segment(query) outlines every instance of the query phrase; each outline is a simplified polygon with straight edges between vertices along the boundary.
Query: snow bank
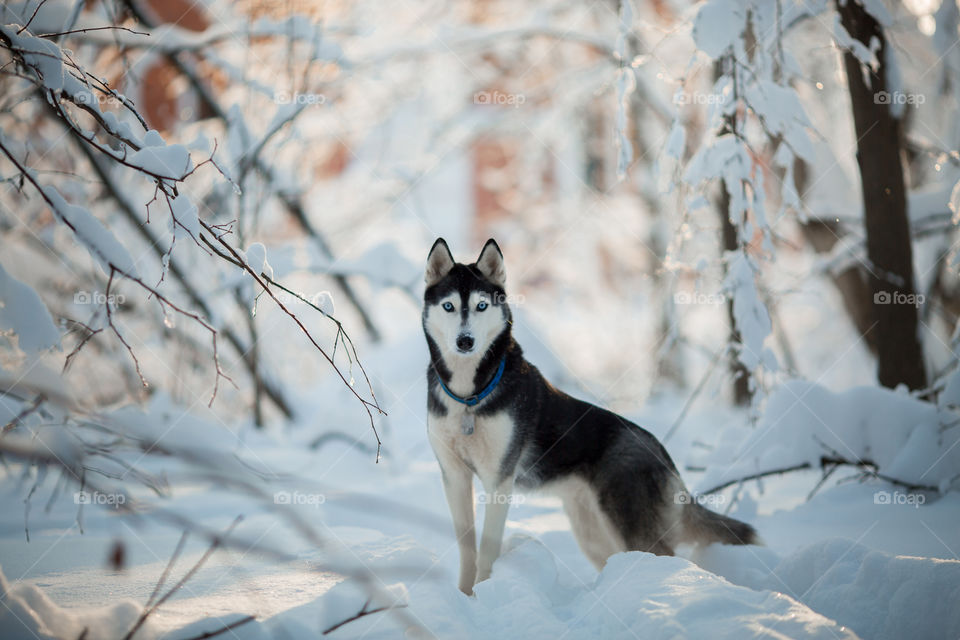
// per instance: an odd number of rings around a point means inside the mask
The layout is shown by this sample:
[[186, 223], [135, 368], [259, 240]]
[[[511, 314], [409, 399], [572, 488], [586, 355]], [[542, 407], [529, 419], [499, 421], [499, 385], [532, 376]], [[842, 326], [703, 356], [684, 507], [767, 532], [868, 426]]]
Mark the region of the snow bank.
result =
[[[566, 582], [552, 552], [535, 540], [513, 538], [515, 547], [496, 563], [493, 578], [477, 585], [474, 598], [461, 594], [452, 583], [411, 579], [409, 607], [392, 614], [379, 613], [350, 623], [333, 632], [330, 637], [396, 638], [403, 637], [476, 638], [604, 638], [753, 637], [828, 638], [832, 640], [858, 637], [787, 596], [771, 591], [757, 591], [734, 585], [679, 558], [663, 558], [636, 551], [613, 556], [604, 570], [592, 584]], [[358, 611], [364, 599], [343, 600], [348, 587], [342, 584], [312, 604], [295, 611], [298, 620], [307, 620], [306, 611], [315, 607], [323, 624], [350, 617]], [[290, 638], [294, 624], [281, 625], [287, 613], [265, 622], [263, 627], [285, 630]], [[240, 638], [266, 638], [258, 623]]]
[[[881, 640], [909, 637], [956, 638], [960, 633], [960, 562], [892, 555], [871, 550], [850, 540], [823, 540], [780, 559], [770, 549], [711, 545], [697, 557], [698, 566], [684, 559], [633, 552], [614, 555], [594, 581], [584, 581], [571, 574], [560, 557], [536, 540], [517, 535], [507, 541], [508, 552], [496, 562], [492, 578], [477, 585], [473, 598], [462, 595], [450, 581], [429, 574], [439, 560], [416, 545], [386, 545], [395, 551], [365, 559], [373, 571], [405, 564], [409, 571], [399, 584], [380, 583], [366, 609], [399, 606], [394, 612], [378, 612], [345, 624], [329, 635], [335, 638], [455, 637], [460, 638], [648, 638], [875, 638]], [[128, 601], [98, 610], [67, 611], [57, 606], [37, 587], [25, 584], [10, 586], [0, 573], [0, 630], [5, 638], [76, 638], [85, 626], [93, 638], [121, 637], [141, 610]], [[361, 611], [368, 599], [367, 590], [349, 580], [340, 583], [312, 602], [236, 627], [230, 635], [240, 640], [311, 638]], [[208, 617], [161, 636], [165, 640], [193, 637], [241, 619], [239, 613]], [[145, 640], [158, 635], [149, 623], [137, 636]]]
[[709, 469], [698, 485], [701, 490], [753, 474], [788, 467], [806, 462], [818, 467], [822, 456], [838, 455], [849, 460], [869, 460], [877, 464], [883, 474], [908, 483], [939, 487], [943, 492], [955, 486], [960, 465], [960, 428], [948, 426], [956, 422], [955, 414], [942, 411], [936, 405], [918, 400], [904, 393], [878, 387], [860, 387], [837, 393], [811, 382], [797, 380], [785, 383], [771, 393], [763, 416], [756, 429], [741, 441], [730, 465], [730, 456], [720, 452], [711, 456]]
[[699, 564], [723, 575], [731, 581], [756, 589], [770, 589], [784, 592], [816, 611], [851, 629], [863, 637], [881, 640], [913, 637], [931, 639], [960, 637], [960, 609], [955, 604], [960, 601], [960, 561], [890, 555], [846, 539], [831, 539], [810, 545], [780, 560], [767, 549], [758, 554], [751, 549], [712, 545], [697, 560]]
[[923, 558], [894, 556], [874, 551], [848, 540], [833, 540], [812, 545], [790, 556], [777, 566], [775, 573], [786, 582], [792, 592], [800, 594], [804, 602], [819, 612], [849, 626], [865, 637], [892, 640], [908, 637], [933, 638], [960, 638], [960, 562]]
[[[20, 640], [75, 639], [80, 637], [86, 629], [86, 638], [121, 638], [133, 625], [142, 611], [134, 602], [125, 601], [107, 607], [68, 611], [59, 607], [41, 590], [35, 586], [23, 583], [9, 584], [0, 567], [0, 624], [0, 635], [6, 640]], [[151, 636], [148, 626], [138, 638]]]

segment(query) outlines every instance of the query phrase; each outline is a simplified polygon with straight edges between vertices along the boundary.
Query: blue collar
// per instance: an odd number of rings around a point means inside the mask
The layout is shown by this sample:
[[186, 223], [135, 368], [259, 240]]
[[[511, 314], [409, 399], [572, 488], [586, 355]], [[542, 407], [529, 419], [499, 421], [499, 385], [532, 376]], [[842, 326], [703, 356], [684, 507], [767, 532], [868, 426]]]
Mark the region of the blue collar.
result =
[[449, 397], [458, 402], [471, 407], [478, 404], [494, 390], [500, 381], [505, 370], [506, 356], [504, 356], [500, 363], [495, 375], [491, 381], [480, 393], [464, 398], [453, 393], [444, 383], [438, 374], [437, 378], [441, 387]]

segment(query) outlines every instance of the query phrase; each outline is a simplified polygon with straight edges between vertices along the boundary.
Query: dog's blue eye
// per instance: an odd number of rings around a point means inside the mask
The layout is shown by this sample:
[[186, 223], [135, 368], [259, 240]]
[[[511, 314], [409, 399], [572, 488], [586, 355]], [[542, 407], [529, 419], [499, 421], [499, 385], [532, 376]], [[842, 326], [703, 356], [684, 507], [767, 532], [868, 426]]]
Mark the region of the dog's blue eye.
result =
[[483, 311], [488, 307], [488, 303], [486, 301], [482, 301], [478, 303], [477, 307], [476, 307], [478, 311]]
[[454, 305], [450, 302], [445, 302], [442, 306], [443, 309], [448, 312], [453, 312], [454, 310]]

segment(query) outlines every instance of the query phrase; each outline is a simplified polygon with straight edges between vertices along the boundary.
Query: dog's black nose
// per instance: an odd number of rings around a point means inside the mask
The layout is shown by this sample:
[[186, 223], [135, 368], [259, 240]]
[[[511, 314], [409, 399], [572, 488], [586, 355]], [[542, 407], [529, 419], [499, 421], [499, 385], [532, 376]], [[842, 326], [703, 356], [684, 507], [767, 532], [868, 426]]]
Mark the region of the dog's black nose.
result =
[[456, 345], [459, 350], [464, 352], [469, 351], [473, 348], [474, 344], [474, 340], [472, 336], [463, 334], [458, 336], [456, 341]]

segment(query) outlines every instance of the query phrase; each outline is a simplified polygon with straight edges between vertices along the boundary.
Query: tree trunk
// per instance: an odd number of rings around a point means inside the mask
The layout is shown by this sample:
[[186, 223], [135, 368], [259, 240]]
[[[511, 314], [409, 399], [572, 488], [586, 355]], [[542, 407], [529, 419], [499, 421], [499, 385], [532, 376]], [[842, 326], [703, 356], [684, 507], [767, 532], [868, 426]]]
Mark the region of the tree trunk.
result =
[[[883, 385], [892, 388], [902, 383], [915, 390], [927, 386], [922, 349], [918, 333], [918, 312], [912, 260], [912, 251], [906, 205], [904, 176], [900, 152], [900, 121], [891, 113], [886, 74], [887, 43], [880, 25], [857, 0], [836, 1], [843, 25], [849, 34], [869, 48], [874, 37], [879, 43], [878, 58], [880, 64], [876, 72], [866, 67], [848, 50], [843, 55], [851, 99], [863, 196], [870, 287], [873, 294], [873, 310], [878, 349], [878, 380]], [[869, 84], [865, 80], [865, 74], [869, 74]]]
[[[751, 393], [749, 386], [750, 375], [735, 351], [731, 351], [730, 367], [733, 378], [733, 391], [735, 404], [742, 406], [750, 405]], [[725, 185], [721, 183], [721, 191], [718, 206], [722, 227], [722, 240], [724, 252], [737, 251], [739, 247], [736, 229], [730, 220], [729, 214], [730, 196]], [[733, 308], [733, 299], [731, 295], [726, 302], [730, 333], [729, 342], [735, 345], [742, 345], [742, 337], [736, 325]]]
[[[719, 198], [717, 204], [717, 210], [721, 223], [721, 236], [722, 246], [724, 253], [739, 250], [737, 230], [731, 221], [729, 211], [731, 198], [725, 183], [721, 180]], [[736, 351], [731, 349], [729, 366], [733, 377], [733, 398], [736, 405], [743, 406], [749, 405], [751, 400], [750, 381], [750, 375], [745, 366], [740, 360]], [[742, 344], [742, 337], [737, 327], [733, 309], [733, 301], [732, 296], [726, 302], [728, 319], [730, 330], [729, 343], [738, 346]], [[721, 134], [732, 133], [735, 129], [735, 113], [725, 116], [725, 124]], [[731, 64], [727, 59], [721, 58], [714, 65], [714, 80], [722, 76], [724, 72], [724, 65]]]

